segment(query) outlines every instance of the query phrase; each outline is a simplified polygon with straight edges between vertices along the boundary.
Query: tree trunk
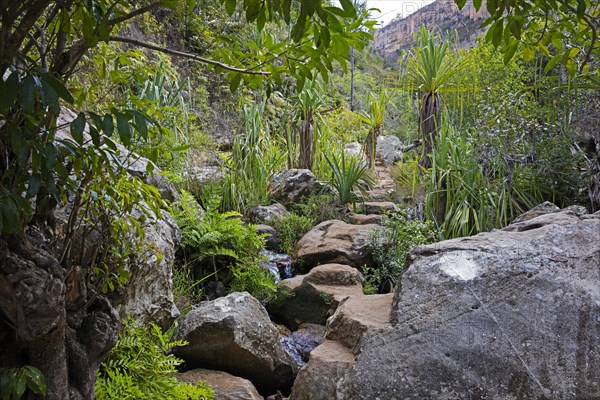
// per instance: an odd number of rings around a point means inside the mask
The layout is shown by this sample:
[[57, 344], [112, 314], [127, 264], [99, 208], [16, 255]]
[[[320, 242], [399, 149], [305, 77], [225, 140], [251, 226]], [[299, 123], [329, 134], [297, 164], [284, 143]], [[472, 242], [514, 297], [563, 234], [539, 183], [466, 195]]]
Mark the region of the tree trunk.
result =
[[431, 163], [430, 154], [436, 147], [437, 133], [440, 127], [441, 121], [441, 116], [443, 104], [443, 97], [438, 93], [429, 93], [424, 96], [419, 117], [419, 128], [421, 132], [424, 146], [423, 153], [419, 165], [424, 168], [431, 168]]
[[47, 387], [46, 400], [90, 399], [94, 397], [95, 374], [99, 365], [116, 342], [119, 325], [119, 317], [108, 301], [102, 296], [93, 297], [87, 289], [88, 275], [83, 269], [64, 270], [55, 257], [40, 246], [46, 241], [22, 239], [18, 240], [0, 240], [0, 326], [6, 327], [0, 336], [2, 343], [0, 350], [0, 367], [21, 367], [28, 364], [38, 368], [44, 375]]
[[369, 132], [365, 141], [364, 148], [365, 155], [369, 168], [374, 168], [375, 164], [376, 147], [377, 141], [381, 131], [381, 126], [377, 126], [372, 128]]
[[308, 114], [310, 115], [301, 123], [300, 128], [300, 151], [299, 168], [312, 170], [313, 158], [313, 139], [314, 129], [312, 121], [312, 114]]

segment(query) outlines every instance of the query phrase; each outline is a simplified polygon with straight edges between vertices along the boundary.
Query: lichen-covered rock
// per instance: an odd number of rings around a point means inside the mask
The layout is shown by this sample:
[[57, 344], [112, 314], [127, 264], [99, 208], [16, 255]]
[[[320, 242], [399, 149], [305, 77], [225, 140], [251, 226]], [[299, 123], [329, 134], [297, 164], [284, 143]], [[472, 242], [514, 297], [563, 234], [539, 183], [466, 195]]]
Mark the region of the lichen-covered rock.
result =
[[182, 373], [176, 374], [176, 378], [180, 381], [192, 384], [196, 384], [200, 381], [204, 381], [213, 389], [215, 396], [215, 400], [262, 400], [264, 399], [249, 380], [242, 378], [220, 371], [201, 369], [195, 369]]
[[296, 244], [296, 264], [301, 271], [308, 271], [313, 267], [319, 264], [335, 263], [344, 264], [359, 268], [372, 263], [372, 256], [368, 248], [369, 236], [373, 230], [381, 228], [377, 225], [372, 224], [358, 225], [348, 224], [339, 220], [329, 220], [321, 223], [305, 234]]
[[480, 398], [484, 399], [509, 398], [529, 399], [552, 398], [586, 399], [600, 398], [600, 214], [580, 215], [572, 210], [563, 210], [515, 223], [501, 230], [420, 247], [411, 252], [411, 264], [396, 289], [392, 312], [393, 327], [365, 333], [360, 341], [359, 356], [336, 386], [338, 399], [400, 398], [405, 399], [428, 398], [455, 399]]
[[304, 198], [321, 193], [328, 190], [327, 186], [317, 180], [313, 173], [307, 169], [291, 169], [274, 176], [269, 184], [268, 191], [269, 198], [286, 206], [299, 202]]
[[279, 340], [279, 334], [262, 305], [248, 293], [233, 293], [225, 297], [203, 303], [192, 309], [182, 322], [176, 334], [176, 338], [186, 340], [188, 345], [174, 349], [174, 353], [186, 361], [187, 368], [201, 368], [221, 370], [251, 380], [261, 394], [266, 395], [276, 391], [289, 392], [297, 370], [297, 365], [288, 354], [284, 352]]
[[279, 218], [281, 218], [289, 215], [289, 213], [284, 206], [278, 203], [275, 203], [267, 206], [261, 205], [254, 208], [249, 211], [248, 215], [252, 220], [253, 222], [263, 224], [268, 224]]
[[398, 161], [401, 161], [403, 158], [403, 154], [402, 150], [404, 146], [403, 145], [398, 137], [394, 136], [379, 136], [377, 139], [377, 148], [376, 150], [380, 157], [382, 158], [386, 165], [392, 165]]

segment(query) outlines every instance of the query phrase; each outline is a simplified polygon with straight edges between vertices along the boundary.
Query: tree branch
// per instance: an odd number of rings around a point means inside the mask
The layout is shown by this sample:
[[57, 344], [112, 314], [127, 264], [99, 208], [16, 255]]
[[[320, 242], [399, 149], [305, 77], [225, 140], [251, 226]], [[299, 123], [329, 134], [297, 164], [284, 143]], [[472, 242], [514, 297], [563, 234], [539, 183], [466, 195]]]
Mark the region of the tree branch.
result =
[[115, 36], [110, 36], [109, 40], [112, 41], [126, 43], [173, 55], [182, 57], [202, 63], [216, 66], [224, 69], [230, 71], [254, 75], [270, 75], [270, 72], [264, 71], [254, 71], [235, 67], [216, 61], [198, 56], [194, 54], [182, 52], [180, 51], [169, 49], [133, 39]]
[[113, 26], [121, 23], [152, 10], [161, 6], [161, 2], [157, 1], [146, 6], [131, 12], [121, 17], [109, 20], [108, 22], [110, 26]]

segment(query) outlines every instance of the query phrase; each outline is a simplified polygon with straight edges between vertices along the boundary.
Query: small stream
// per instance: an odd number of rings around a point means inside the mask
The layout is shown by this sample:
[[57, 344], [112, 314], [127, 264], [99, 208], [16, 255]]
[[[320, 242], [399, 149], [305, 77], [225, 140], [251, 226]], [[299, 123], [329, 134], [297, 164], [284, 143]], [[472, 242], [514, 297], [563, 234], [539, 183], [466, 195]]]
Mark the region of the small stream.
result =
[[286, 254], [282, 253], [277, 253], [266, 249], [262, 249], [261, 252], [266, 258], [265, 264], [268, 268], [271, 273], [275, 276], [277, 281], [293, 277], [292, 276], [292, 261], [290, 256]]

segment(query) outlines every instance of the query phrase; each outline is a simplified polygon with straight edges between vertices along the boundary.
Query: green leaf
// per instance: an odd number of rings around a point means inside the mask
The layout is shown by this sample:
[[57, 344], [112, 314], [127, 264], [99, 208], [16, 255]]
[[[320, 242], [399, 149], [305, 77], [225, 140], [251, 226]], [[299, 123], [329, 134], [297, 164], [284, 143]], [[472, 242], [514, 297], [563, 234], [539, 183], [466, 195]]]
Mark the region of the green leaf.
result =
[[40, 188], [41, 182], [41, 178], [39, 174], [33, 174], [30, 178], [29, 180], [27, 194], [26, 192], [26, 197], [31, 198], [33, 198], [38, 192]]
[[556, 54], [556, 55], [552, 57], [546, 65], [544, 69], [544, 72], [547, 73], [554, 68], [560, 60], [561, 58], [561, 54]]
[[58, 114], [60, 111], [60, 106], [57, 93], [55, 91], [52, 86], [50, 86], [47, 82], [43, 81], [42, 84], [42, 96], [43, 98], [42, 103], [47, 106], [48, 106], [54, 111]]
[[[345, 12], [347, 17], [351, 18], [355, 18], [356, 16], [356, 10], [351, 0], [340, 0], [340, 3], [342, 7]], [[460, 1], [466, 1], [464, 0], [457, 0]]]
[[520, 42], [516, 41], [515, 41], [508, 47], [504, 55], [504, 64], [507, 65], [514, 56], [515, 53], [518, 47]]
[[476, 10], [479, 10], [480, 9], [482, 4], [482, 0], [473, 0], [473, 5]]
[[40, 370], [32, 366], [26, 366], [22, 368], [26, 371], [27, 385], [34, 393], [39, 394], [46, 395], [46, 385], [44, 377]]
[[21, 107], [24, 113], [30, 114], [33, 113], [35, 105], [35, 82], [33, 76], [27, 76], [22, 82], [21, 86], [20, 95]]
[[106, 114], [103, 119], [102, 125], [102, 129], [104, 133], [106, 136], [111, 137], [114, 130], [114, 126], [113, 117], [111, 114]]
[[236, 9], [236, 0], [225, 0], [225, 7], [226, 11], [229, 16], [232, 16]]
[[462, 10], [462, 9], [465, 5], [466, 4], [466, 0], [455, 0], [456, 4], [457, 4], [458, 8]]
[[586, 0], [577, 0], [577, 17], [581, 20], [584, 16], [587, 8], [587, 4]]
[[74, 98], [65, 86], [63, 82], [59, 80], [51, 74], [45, 74], [42, 76], [42, 80], [48, 83], [54, 90], [58, 96], [64, 100], [69, 103], [74, 103]]
[[70, 128], [71, 134], [73, 138], [79, 145], [83, 145], [83, 134], [85, 126], [86, 121], [84, 113], [80, 112], [76, 118], [76, 119], [72, 121]]
[[129, 121], [125, 114], [121, 113], [116, 113], [117, 125], [117, 129], [119, 136], [120, 140], [122, 141], [125, 146], [130, 146], [132, 136], [131, 132], [131, 128], [129, 124]]
[[242, 78], [242, 74], [240, 73], [232, 73], [231, 75], [230, 88], [231, 92], [235, 92], [238, 88], [240, 84]]
[[500, 19], [489, 29], [493, 31], [492, 36], [492, 42], [494, 46], [498, 47], [500, 44], [502, 40], [503, 31], [504, 31], [503, 21], [504, 20]]
[[133, 111], [134, 116], [135, 126], [139, 134], [147, 141], [148, 135], [147, 122], [147, 118], [141, 113], [137, 111]]

